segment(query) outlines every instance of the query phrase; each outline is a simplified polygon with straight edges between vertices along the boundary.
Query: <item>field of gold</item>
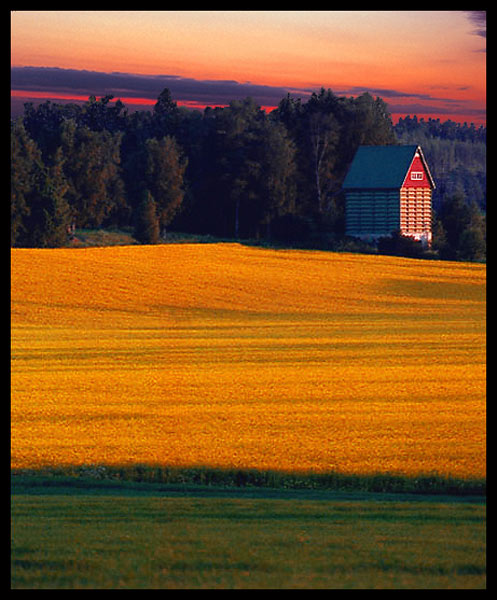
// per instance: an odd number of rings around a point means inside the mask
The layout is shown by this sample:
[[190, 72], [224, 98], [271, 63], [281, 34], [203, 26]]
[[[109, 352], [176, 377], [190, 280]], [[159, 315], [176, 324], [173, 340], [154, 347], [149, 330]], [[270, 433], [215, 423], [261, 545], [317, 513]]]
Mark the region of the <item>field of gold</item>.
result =
[[93, 464], [122, 465], [141, 464], [249, 468], [269, 470], [357, 473], [437, 474], [460, 477], [485, 477], [485, 265], [428, 261], [392, 257], [251, 248], [235, 244], [171, 245], [43, 250], [14, 248], [11, 253], [11, 461], [14, 468]]

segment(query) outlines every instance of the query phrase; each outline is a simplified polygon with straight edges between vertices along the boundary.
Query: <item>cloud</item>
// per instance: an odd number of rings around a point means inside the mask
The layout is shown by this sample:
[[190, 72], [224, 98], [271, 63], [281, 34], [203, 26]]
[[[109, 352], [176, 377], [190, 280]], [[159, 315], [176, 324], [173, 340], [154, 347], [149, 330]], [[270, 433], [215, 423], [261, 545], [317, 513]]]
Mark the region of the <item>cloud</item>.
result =
[[[141, 98], [156, 100], [163, 89], [167, 87], [176, 101], [193, 102], [206, 105], [227, 104], [232, 100], [252, 96], [261, 106], [276, 106], [289, 90], [280, 86], [259, 85], [248, 82], [242, 83], [231, 80], [202, 80], [172, 75], [142, 75], [116, 72], [110, 73], [49, 67], [12, 67], [11, 72], [11, 89], [29, 92], [50, 92], [56, 94], [93, 95], [97, 96], [111, 94], [118, 98]], [[300, 90], [305, 95], [309, 95], [310, 91]]]
[[370, 94], [388, 98], [392, 97], [396, 98], [405, 97], [413, 97], [423, 99], [429, 99], [432, 97], [426, 94], [419, 94], [406, 92], [399, 90], [394, 90], [392, 89], [369, 87], [354, 86], [342, 91], [343, 93], [352, 94], [354, 95], [364, 93], [370, 93]]
[[474, 34], [481, 37], [486, 38], [486, 11], [464, 11], [469, 20], [477, 27], [471, 32]]
[[[341, 91], [340, 93], [356, 95], [367, 92], [373, 95], [379, 96], [385, 99], [393, 98], [397, 99], [404, 98], [412, 98], [420, 100], [450, 102], [459, 102], [459, 100], [455, 100], [451, 98], [441, 97], [437, 97], [424, 93], [415, 93], [392, 89], [369, 87], [354, 86]], [[467, 88], [456, 88], [460, 90]], [[448, 89], [447, 87], [443, 89]]]
[[[149, 75], [115, 72], [110, 73], [52, 67], [26, 67], [11, 68], [11, 113], [22, 114], [21, 97], [26, 102], [28, 98], [58, 101], [85, 101], [91, 94], [98, 97], [108, 94], [121, 99], [128, 106], [139, 108], [153, 105], [164, 88], [169, 88], [174, 100], [180, 105], [201, 109], [205, 106], [227, 105], [230, 101], [250, 96], [262, 107], [274, 107], [289, 93], [306, 101], [315, 89], [303, 88], [289, 88], [228, 80], [203, 80], [183, 77], [171, 74]], [[448, 115], [463, 114], [467, 115], [484, 116], [486, 111], [467, 104], [462, 100], [394, 89], [356, 86], [338, 90], [332, 88], [335, 94], [356, 96], [366, 92], [384, 99], [392, 113], [416, 113]]]
[[486, 117], [486, 108], [474, 108], [461, 106], [453, 107], [439, 106], [419, 103], [407, 104], [388, 104], [389, 111], [393, 114], [425, 114], [454, 115], [462, 115], [478, 117]]
[[[227, 104], [232, 100], [251, 96], [263, 106], [276, 106], [287, 93], [305, 98], [309, 97], [313, 90], [306, 88], [287, 88], [279, 86], [261, 85], [248, 82], [242, 83], [232, 80], [203, 80], [172, 75], [144, 75], [116, 72], [109, 73], [85, 70], [65, 69], [54, 67], [12, 67], [11, 72], [11, 89], [29, 92], [64, 94], [83, 96], [112, 94], [116, 97], [141, 98], [156, 100], [165, 87], [169, 88], [174, 99], [178, 101], [197, 102], [201, 104]], [[451, 98], [438, 98], [428, 94], [407, 92], [402, 90], [357, 86], [352, 86], [334, 93], [356, 95], [366, 92], [385, 98], [412, 98], [420, 100], [452, 102]]]

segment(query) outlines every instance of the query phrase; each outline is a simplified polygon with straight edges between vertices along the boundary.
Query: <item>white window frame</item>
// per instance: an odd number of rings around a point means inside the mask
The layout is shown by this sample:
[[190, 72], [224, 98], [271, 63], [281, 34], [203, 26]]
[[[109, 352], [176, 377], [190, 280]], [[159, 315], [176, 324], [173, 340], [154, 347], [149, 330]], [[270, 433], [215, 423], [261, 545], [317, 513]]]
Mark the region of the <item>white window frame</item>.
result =
[[423, 180], [424, 176], [423, 172], [413, 171], [411, 173], [411, 180]]

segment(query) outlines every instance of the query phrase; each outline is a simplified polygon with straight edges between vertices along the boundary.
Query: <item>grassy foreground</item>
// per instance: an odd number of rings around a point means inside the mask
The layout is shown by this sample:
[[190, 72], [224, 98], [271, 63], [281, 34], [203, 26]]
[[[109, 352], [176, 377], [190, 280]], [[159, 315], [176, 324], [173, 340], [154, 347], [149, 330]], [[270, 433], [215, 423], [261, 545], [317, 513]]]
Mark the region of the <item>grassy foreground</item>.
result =
[[72, 493], [69, 488], [49, 495], [13, 495], [12, 588], [105, 588], [110, 589], [139, 588], [415, 588], [476, 589], [485, 587], [485, 505], [469, 502], [442, 502], [432, 498], [416, 501], [386, 500], [378, 495], [366, 500], [350, 499], [263, 498], [251, 498], [232, 490], [227, 496], [155, 495], [132, 489], [104, 493]]

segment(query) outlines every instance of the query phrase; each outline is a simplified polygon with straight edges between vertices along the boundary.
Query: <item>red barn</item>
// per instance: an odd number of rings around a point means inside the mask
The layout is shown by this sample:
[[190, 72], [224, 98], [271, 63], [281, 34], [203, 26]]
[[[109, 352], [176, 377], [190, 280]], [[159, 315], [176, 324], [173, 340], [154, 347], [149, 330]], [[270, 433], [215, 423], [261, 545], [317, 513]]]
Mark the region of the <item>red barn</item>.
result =
[[389, 235], [395, 231], [400, 231], [402, 235], [421, 241], [426, 245], [431, 245], [432, 235], [431, 229], [432, 215], [431, 198], [435, 185], [420, 145], [408, 145], [404, 146], [359, 146], [343, 185], [346, 201], [346, 235], [372, 240]]

